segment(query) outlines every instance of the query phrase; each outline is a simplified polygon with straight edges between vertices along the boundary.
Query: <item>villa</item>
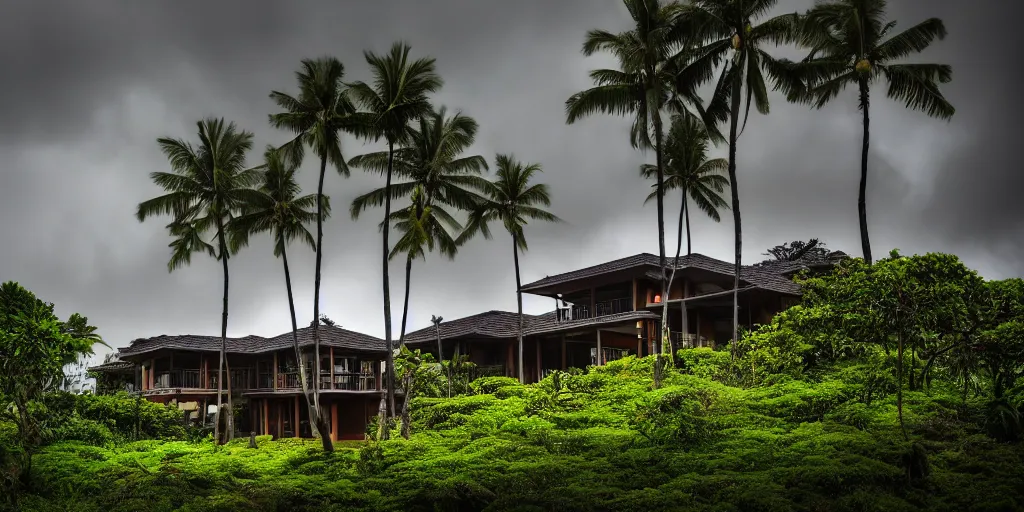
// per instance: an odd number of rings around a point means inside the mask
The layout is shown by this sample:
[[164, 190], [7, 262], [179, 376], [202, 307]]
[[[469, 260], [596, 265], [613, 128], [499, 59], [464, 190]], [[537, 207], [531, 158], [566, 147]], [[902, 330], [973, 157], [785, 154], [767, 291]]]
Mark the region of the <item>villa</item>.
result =
[[[656, 352], [662, 309], [668, 305], [671, 340], [680, 348], [725, 344], [732, 336], [733, 264], [698, 254], [681, 257], [668, 296], [661, 297], [659, 257], [644, 253], [544, 278], [522, 286], [522, 292], [552, 298], [555, 310], [541, 315], [523, 315], [523, 380], [536, 383], [552, 371], [600, 365], [627, 355], [645, 356]], [[271, 338], [251, 336], [227, 339], [229, 389], [242, 411], [236, 430], [282, 437], [311, 437], [308, 413], [302, 399], [291, 331]], [[216, 397], [220, 341], [219, 336], [165, 335], [135, 340], [120, 350], [115, 361], [90, 369], [97, 374], [118, 374], [149, 400], [177, 404], [186, 417], [205, 422]], [[386, 345], [381, 339], [329, 325], [322, 325], [320, 383], [332, 439], [363, 439], [367, 425], [375, 414], [384, 382], [383, 373]], [[462, 353], [475, 365], [476, 376], [494, 375], [516, 377], [518, 315], [512, 312], [489, 311], [408, 333], [405, 344], [436, 354], [440, 343], [445, 360]], [[831, 261], [774, 262], [743, 267], [739, 290], [739, 320], [745, 328], [764, 323], [799, 300], [800, 287], [792, 278], [800, 270], [814, 271], [831, 266]], [[307, 375], [312, 376], [312, 326], [298, 330], [299, 347], [307, 354]]]

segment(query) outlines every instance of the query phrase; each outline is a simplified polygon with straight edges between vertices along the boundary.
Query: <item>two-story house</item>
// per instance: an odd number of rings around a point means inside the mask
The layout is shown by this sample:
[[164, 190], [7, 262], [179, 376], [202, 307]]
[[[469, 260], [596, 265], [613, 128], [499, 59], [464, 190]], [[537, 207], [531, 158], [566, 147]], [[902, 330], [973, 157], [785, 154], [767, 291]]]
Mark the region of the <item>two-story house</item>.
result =
[[[523, 285], [522, 292], [553, 298], [555, 311], [541, 315], [524, 315], [524, 376], [528, 382], [536, 381], [554, 370], [602, 364], [629, 354], [645, 356], [655, 352], [660, 332], [662, 307], [668, 305], [671, 337], [680, 347], [713, 346], [732, 338], [734, 264], [697, 254], [681, 257], [667, 298], [662, 296], [660, 263], [656, 254], [642, 254], [548, 277]], [[478, 366], [481, 374], [516, 376], [518, 314], [501, 311], [490, 311], [440, 324], [440, 336], [445, 358], [464, 353]], [[818, 262], [774, 262], [742, 267], [739, 294], [739, 319], [744, 328], [769, 322], [773, 315], [795, 303], [800, 294], [800, 287], [791, 277], [800, 270], [819, 267]], [[431, 327], [407, 334], [406, 344], [436, 353], [438, 333]]]
[[[671, 338], [681, 347], [715, 346], [731, 339], [733, 311], [733, 264], [698, 254], [681, 257], [668, 296], [662, 296], [659, 257], [645, 253], [548, 277], [523, 285], [522, 292], [552, 298], [555, 310], [541, 315], [523, 315], [524, 346], [523, 367], [526, 382], [536, 382], [552, 371], [601, 365], [629, 354], [644, 356], [656, 352], [663, 306], [668, 305]], [[227, 339], [230, 392], [242, 410], [236, 429], [281, 437], [310, 437], [308, 412], [302, 401], [291, 331], [272, 338], [253, 336]], [[138, 339], [119, 351], [117, 360], [90, 370], [124, 381], [134, 372], [134, 386], [149, 400], [176, 403], [179, 408], [207, 421], [215, 409], [220, 341], [218, 336], [178, 335]], [[382, 362], [386, 354], [384, 340], [325, 324], [322, 328], [320, 385], [333, 439], [363, 439], [367, 424], [376, 413], [382, 386]], [[464, 353], [477, 367], [477, 376], [492, 375], [516, 376], [518, 315], [512, 312], [489, 311], [408, 333], [405, 340], [409, 346], [437, 354], [438, 336], [446, 359]], [[795, 303], [801, 290], [791, 277], [799, 270], [829, 268], [833, 261], [781, 261], [742, 267], [739, 294], [739, 318], [744, 327], [769, 322], [773, 315]], [[307, 355], [307, 375], [313, 379], [311, 326], [298, 331], [300, 345]]]
[[[227, 339], [227, 366], [225, 387], [230, 390], [237, 408], [241, 409], [236, 426], [237, 431], [272, 435], [276, 437], [311, 437], [308, 410], [301, 395], [298, 366], [291, 331], [271, 338], [252, 336]], [[217, 336], [180, 335], [162, 336], [135, 340], [118, 352], [119, 364], [94, 367], [92, 372], [125, 372], [125, 363], [132, 364], [136, 375], [135, 387], [148, 400], [165, 403], [174, 402], [194, 420], [208, 422], [215, 410], [221, 338]], [[386, 354], [384, 340], [322, 323], [320, 328], [321, 344], [320, 382], [322, 402], [333, 439], [363, 439], [367, 423], [376, 412], [382, 385], [382, 362]], [[314, 379], [313, 335], [312, 326], [297, 330], [297, 336], [306, 361], [306, 379]]]

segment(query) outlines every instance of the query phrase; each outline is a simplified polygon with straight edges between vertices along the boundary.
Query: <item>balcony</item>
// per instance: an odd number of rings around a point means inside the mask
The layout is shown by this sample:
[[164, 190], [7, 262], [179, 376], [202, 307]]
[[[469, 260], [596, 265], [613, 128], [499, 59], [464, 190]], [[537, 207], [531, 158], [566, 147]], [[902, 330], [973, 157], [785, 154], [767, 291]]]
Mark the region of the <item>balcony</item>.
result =
[[153, 380], [153, 389], [173, 389], [178, 388], [199, 389], [203, 388], [200, 370], [197, 369], [193, 370], [173, 370], [155, 373]]
[[670, 334], [670, 338], [680, 348], [713, 347], [713, 341], [701, 336], [694, 334], [684, 333], [676, 331], [672, 331]]
[[633, 305], [630, 297], [622, 297], [594, 303], [592, 311], [590, 304], [580, 304], [565, 308], [558, 309], [558, 321], [565, 321], [586, 319], [616, 314], [633, 311]]

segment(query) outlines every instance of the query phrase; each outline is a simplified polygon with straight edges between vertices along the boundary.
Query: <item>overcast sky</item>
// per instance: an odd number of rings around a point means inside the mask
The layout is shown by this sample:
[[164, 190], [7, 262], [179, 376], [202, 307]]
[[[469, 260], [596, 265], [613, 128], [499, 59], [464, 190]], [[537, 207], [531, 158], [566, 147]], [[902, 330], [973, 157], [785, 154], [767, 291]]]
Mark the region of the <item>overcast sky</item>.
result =
[[[220, 334], [221, 272], [218, 262], [199, 256], [190, 267], [168, 273], [166, 218], [139, 223], [133, 216], [137, 203], [160, 193], [148, 173], [169, 169], [154, 140], [163, 135], [195, 140], [195, 122], [206, 115], [222, 116], [255, 133], [257, 149], [288, 137], [267, 124], [271, 89], [295, 91], [294, 73], [302, 58], [331, 54], [346, 64], [346, 80], [369, 79], [363, 49], [384, 52], [398, 38], [410, 42], [414, 56], [433, 55], [446, 84], [434, 101], [478, 119], [481, 129], [473, 152], [493, 161], [495, 152], [511, 152], [521, 159], [542, 164], [553, 195], [552, 210], [568, 223], [528, 226], [529, 252], [521, 258], [523, 282], [640, 252], [657, 252], [656, 209], [642, 204], [649, 187], [637, 177], [637, 166], [648, 157], [629, 148], [626, 119], [600, 115], [566, 127], [563, 101], [590, 84], [586, 71], [609, 64], [608, 58], [585, 58], [579, 51], [587, 29], [628, 29], [629, 16], [618, 0], [295, 2], [143, 2], [26, 0], [3, 2], [0, 10], [0, 280], [15, 280], [56, 306], [61, 317], [77, 311], [89, 317], [112, 347], [158, 334]], [[955, 80], [943, 89], [958, 111], [951, 122], [934, 120], [886, 99], [884, 87], [874, 89], [868, 207], [874, 254], [882, 258], [894, 246], [906, 253], [934, 251], [954, 252], [988, 278], [1024, 275], [1020, 246], [1024, 232], [1024, 173], [1018, 159], [1020, 94], [1012, 84], [1022, 79], [1020, 4], [999, 0], [890, 0], [890, 15], [904, 28], [933, 15], [945, 19], [950, 36], [915, 59], [952, 64]], [[820, 237], [832, 248], [860, 255], [856, 206], [861, 126], [853, 89], [820, 112], [772, 96], [772, 114], [752, 117], [740, 141], [738, 162], [746, 263], [757, 261], [768, 247], [790, 240]], [[381, 178], [355, 171], [349, 180], [328, 173], [326, 187], [339, 213], [325, 225], [322, 311], [346, 328], [383, 336], [378, 210], [353, 223], [344, 211], [353, 197], [383, 183]], [[493, 241], [475, 240], [452, 263], [435, 255], [414, 264], [410, 329], [427, 326], [432, 313], [451, 319], [491, 309], [516, 310], [510, 238], [498, 231]], [[232, 259], [229, 335], [276, 335], [290, 328], [282, 268], [264, 240]], [[694, 251], [728, 260], [733, 252], [731, 218], [726, 214], [721, 224], [694, 217]], [[300, 325], [311, 321], [313, 253], [295, 248], [290, 256]], [[395, 328], [401, 317], [403, 262], [391, 265]], [[315, 191], [317, 165], [305, 163], [300, 180], [307, 191]], [[781, 0], [777, 13], [806, 9], [812, 0]], [[527, 313], [550, 310], [551, 299], [526, 298]], [[347, 140], [346, 158], [374, 149]], [[676, 217], [678, 198], [666, 202], [668, 219]]]

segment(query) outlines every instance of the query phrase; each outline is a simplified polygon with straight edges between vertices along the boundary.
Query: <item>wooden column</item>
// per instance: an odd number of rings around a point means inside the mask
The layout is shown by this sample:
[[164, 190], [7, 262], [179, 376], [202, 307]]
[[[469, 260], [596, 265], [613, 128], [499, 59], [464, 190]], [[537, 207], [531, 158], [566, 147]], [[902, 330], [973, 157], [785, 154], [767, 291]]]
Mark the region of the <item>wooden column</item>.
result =
[[536, 347], [537, 377], [537, 382], [540, 382], [542, 375], [542, 363], [541, 344], [541, 340], [538, 336], [536, 339]]
[[638, 285], [637, 279], [634, 278], [632, 281], [632, 310], [635, 311], [637, 310], [637, 283]]
[[144, 364], [140, 364], [141, 370], [141, 381], [140, 383], [142, 391], [146, 391], [149, 389], [148, 382], [149, 384], [148, 378], [148, 374], [146, 366]]
[[300, 397], [296, 396], [294, 402], [294, 410], [295, 416], [293, 422], [294, 437], [300, 437], [300, 421], [299, 398]]
[[331, 404], [331, 437], [332, 441], [336, 441], [339, 439], [338, 432], [338, 407], [336, 402]]
[[155, 386], [155, 359], [150, 359], [149, 385], [149, 389], [153, 389]]
[[264, 429], [264, 435], [270, 435], [269, 426], [269, 398], [263, 399], [264, 419], [263, 423]]
[[508, 343], [507, 358], [506, 356], [507, 364], [507, 368], [506, 372], [509, 377], [518, 378], [517, 367], [515, 357], [515, 346], [518, 342], [516, 339]]
[[597, 314], [596, 309], [596, 287], [592, 287], [590, 291], [590, 314], [591, 318], [596, 318]]
[[561, 370], [567, 370], [567, 347], [565, 334], [562, 334], [560, 338], [561, 344]]
[[602, 351], [601, 336], [601, 331], [598, 329], [596, 332], [596, 342], [597, 350], [596, 348], [597, 360], [597, 365], [599, 366], [603, 365]]
[[329, 369], [330, 373], [330, 384], [328, 389], [334, 389], [335, 382], [334, 373], [335, 360], [334, 358], [333, 347], [330, 347], [329, 353], [330, 355]]
[[278, 385], [278, 357], [276, 351], [273, 355], [273, 364], [272, 369], [273, 389], [277, 391]]

